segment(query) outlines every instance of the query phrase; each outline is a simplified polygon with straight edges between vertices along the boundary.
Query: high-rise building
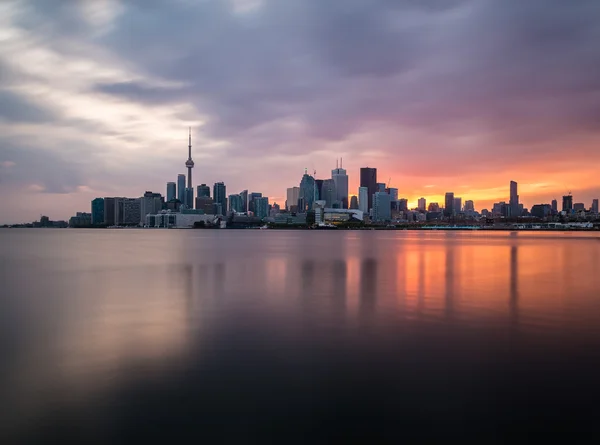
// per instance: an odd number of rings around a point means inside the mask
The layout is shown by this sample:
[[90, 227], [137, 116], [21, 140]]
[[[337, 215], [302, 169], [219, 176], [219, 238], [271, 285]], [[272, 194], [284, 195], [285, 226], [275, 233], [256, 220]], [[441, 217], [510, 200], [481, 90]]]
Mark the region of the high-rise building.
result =
[[385, 191], [387, 193], [390, 195], [391, 199], [392, 202], [398, 200], [398, 189], [396, 188], [386, 188]]
[[269, 204], [268, 197], [258, 197], [254, 199], [255, 216], [261, 219], [265, 218], [269, 216]]
[[213, 206], [214, 202], [212, 198], [208, 196], [198, 196], [195, 200], [195, 206], [196, 210], [200, 210], [204, 211], [205, 214], [214, 214], [214, 208]]
[[332, 180], [334, 181], [336, 190], [336, 198], [335, 200], [341, 202], [341, 208], [348, 208], [348, 176], [346, 170], [342, 168], [342, 162], [340, 158], [340, 162], [339, 169], [336, 165], [336, 169], [332, 170]]
[[418, 210], [421, 211], [426, 211], [427, 207], [426, 206], [426, 199], [423, 197], [422, 197], [418, 199]]
[[229, 207], [229, 211], [233, 212], [240, 213], [244, 212], [243, 207], [242, 197], [238, 194], [231, 194], [233, 195], [229, 195], [228, 203]]
[[583, 211], [585, 210], [585, 206], [584, 203], [575, 203], [573, 206], [573, 210], [577, 212]]
[[240, 192], [240, 196], [242, 201], [242, 212], [244, 212], [244, 213], [248, 211], [248, 190], [242, 190], [244, 191]]
[[358, 210], [359, 208], [359, 206], [357, 196], [353, 195], [350, 200], [350, 209], [354, 209]]
[[462, 198], [458, 197], [455, 197], [454, 200], [454, 212], [455, 214], [459, 214], [462, 210]]
[[[377, 170], [378, 169], [374, 168], [365, 167], [360, 169], [360, 187], [367, 187], [367, 195], [368, 203], [366, 213], [373, 207], [373, 197], [377, 190]], [[361, 201], [361, 196], [359, 191], [359, 206], [362, 211], [363, 205]]]
[[115, 198], [115, 208], [114, 212], [115, 218], [115, 225], [139, 225], [141, 220], [141, 198]]
[[447, 192], [445, 195], [445, 203], [444, 214], [446, 217], [450, 217], [454, 215], [454, 193], [452, 192]]
[[376, 221], [387, 221], [391, 220], [391, 199], [390, 195], [384, 192], [376, 192], [373, 197], [373, 219]]
[[531, 209], [531, 215], [538, 218], [543, 219], [552, 214], [552, 209], [551, 205], [545, 204], [536, 204], [538, 205], [533, 205]]
[[253, 192], [249, 194], [248, 199], [248, 211], [255, 213], [255, 205], [254, 200], [257, 198], [262, 197], [262, 193], [258, 192]]
[[599, 200], [597, 199], [593, 199], [592, 203], [591, 212], [594, 214], [598, 214], [599, 212]]
[[286, 208], [289, 212], [290, 211], [292, 210], [292, 206], [298, 206], [298, 201], [300, 194], [300, 188], [298, 187], [290, 187], [292, 188], [287, 188], [286, 198]]
[[335, 179], [328, 179], [323, 181], [321, 193], [321, 200], [326, 202], [325, 206], [329, 208], [333, 207], [335, 203], [339, 203], [340, 207], [342, 205], [338, 199], [338, 195], [336, 187]]
[[162, 210], [163, 204], [163, 199], [161, 193], [154, 193], [150, 191], [146, 191], [143, 196], [140, 200], [140, 224], [144, 225], [146, 221], [146, 216], [149, 214], [158, 214]]
[[322, 188], [324, 180], [322, 179], [315, 179], [316, 190], [315, 199], [318, 200], [322, 199]]
[[223, 210], [227, 208], [226, 187], [223, 182], [216, 182], [213, 187], [213, 199], [215, 204], [221, 204], [221, 215]]
[[186, 178], [184, 174], [178, 174], [177, 181], [177, 198], [181, 203], [185, 203], [185, 186]]
[[573, 198], [571, 194], [563, 196], [562, 209], [562, 211], [564, 211], [570, 214], [573, 208]]
[[203, 183], [203, 184], [197, 186], [197, 191], [196, 196], [199, 197], [209, 197], [211, 196], [210, 191], [210, 187]]
[[510, 181], [510, 197], [509, 201], [511, 217], [515, 218], [521, 216], [520, 212], [519, 203], [518, 186], [516, 181]]
[[553, 213], [556, 214], [558, 211], [558, 204], [556, 199], [553, 199], [551, 202], [551, 208]]
[[466, 200], [464, 206], [464, 210], [467, 214], [467, 212], [471, 212], [471, 213], [475, 211], [474, 205], [474, 201], [472, 200]]
[[104, 198], [96, 198], [91, 201], [91, 225], [97, 225], [104, 224]]
[[358, 192], [359, 210], [361, 210], [362, 211], [364, 215], [368, 215], [369, 211], [368, 189], [368, 187], [364, 186], [360, 187], [359, 186]]
[[384, 183], [376, 183], [376, 191], [379, 192], [385, 193], [386, 191], [386, 184]]
[[[191, 126], [189, 129], [189, 137], [188, 154], [188, 158], [185, 163], [185, 165], [188, 171], [187, 184], [187, 189], [191, 189], [191, 193], [192, 199], [188, 203], [188, 207], [193, 208], [193, 195], [192, 174], [192, 170], [194, 166], [194, 162], [191, 156]], [[189, 194], [190, 192], [185, 191]]]
[[185, 194], [184, 199], [185, 207], [190, 209], [193, 208], [194, 196], [194, 192], [193, 188], [187, 187], [185, 189]]
[[309, 175], [306, 170], [301, 180], [300, 185], [300, 198], [303, 198], [304, 200], [305, 209], [301, 209], [298, 209], [302, 212], [306, 210], [311, 210], [316, 199], [316, 194], [317, 192], [315, 179], [310, 175]]
[[428, 212], [439, 212], [440, 210], [439, 204], [436, 202], [431, 202], [428, 207]]
[[111, 197], [104, 197], [104, 224], [107, 226], [115, 226], [115, 202], [117, 198]]
[[176, 189], [176, 183], [174, 182], [168, 182], [167, 184], [166, 197], [166, 201], [170, 201], [176, 198], [177, 194]]
[[398, 201], [398, 203], [397, 207], [399, 211], [404, 211], [404, 212], [408, 211], [408, 199], [404, 198], [400, 198]]

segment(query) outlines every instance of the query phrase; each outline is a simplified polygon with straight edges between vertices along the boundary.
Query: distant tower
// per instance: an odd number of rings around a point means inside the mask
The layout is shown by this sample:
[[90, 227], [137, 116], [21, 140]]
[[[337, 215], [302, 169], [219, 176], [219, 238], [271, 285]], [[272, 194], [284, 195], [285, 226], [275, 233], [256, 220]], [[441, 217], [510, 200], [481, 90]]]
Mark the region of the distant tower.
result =
[[187, 188], [192, 189], [192, 170], [194, 166], [194, 161], [192, 160], [191, 153], [191, 126], [189, 129], [189, 137], [188, 154], [188, 158], [186, 162], [185, 161], [185, 165], [188, 170], [187, 184]]

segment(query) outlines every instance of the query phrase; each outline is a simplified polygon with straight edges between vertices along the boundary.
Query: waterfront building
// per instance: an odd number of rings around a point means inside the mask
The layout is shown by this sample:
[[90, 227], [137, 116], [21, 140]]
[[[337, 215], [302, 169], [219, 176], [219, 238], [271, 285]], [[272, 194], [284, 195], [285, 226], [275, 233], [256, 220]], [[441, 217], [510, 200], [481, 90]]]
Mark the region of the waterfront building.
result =
[[359, 210], [361, 210], [364, 214], [368, 214], [369, 212], [368, 188], [368, 187], [364, 186], [360, 186], [358, 190], [358, 194]]
[[454, 215], [455, 212], [454, 207], [454, 193], [452, 192], [447, 192], [445, 195], [445, 203], [444, 214], [446, 217], [450, 217]]
[[453, 205], [454, 213], [455, 215], [461, 213], [462, 209], [462, 198], [458, 197], [455, 197], [454, 200]]
[[198, 196], [195, 200], [195, 206], [196, 210], [198, 210], [202, 211], [206, 214], [214, 214], [214, 208], [213, 206], [214, 202], [212, 198], [208, 196]]
[[177, 178], [177, 198], [182, 204], [185, 203], [185, 186], [186, 178], [184, 174], [179, 174]]
[[104, 197], [104, 224], [107, 226], [111, 226], [115, 225], [115, 202], [117, 198], [111, 197]]
[[146, 191], [143, 196], [140, 200], [140, 224], [145, 225], [146, 215], [159, 213], [163, 207], [163, 199], [161, 193], [154, 193], [150, 191]]
[[373, 197], [373, 219], [380, 222], [385, 221], [391, 220], [391, 199], [390, 195], [384, 192], [376, 192]]
[[556, 199], [554, 199], [551, 201], [551, 205], [552, 211], [554, 214], [558, 213], [558, 204]]
[[262, 193], [258, 192], [253, 192], [249, 194], [248, 199], [248, 211], [252, 212], [253, 214], [255, 211], [255, 205], [254, 200], [257, 198], [262, 197]]
[[269, 208], [268, 210], [269, 204], [268, 197], [258, 197], [254, 199], [254, 215], [261, 219], [265, 218], [269, 216]]
[[239, 194], [242, 202], [242, 212], [244, 212], [244, 213], [248, 211], [248, 190], [244, 190]]
[[355, 196], [355, 195], [351, 197], [350, 202], [350, 209], [357, 210], [359, 209], [359, 206], [357, 196]]
[[[71, 217], [69, 220], [69, 227], [90, 227], [92, 224], [92, 214], [84, 212], [77, 212], [75, 216]], [[42, 224], [42, 221], [39, 222]]]
[[[340, 203], [337, 198], [338, 196], [335, 180], [333, 179], [328, 179], [323, 181], [321, 193], [321, 200], [326, 203], [322, 206], [331, 208], [334, 207], [334, 203]], [[341, 204], [336, 207], [343, 208]]]
[[115, 225], [119, 226], [124, 225], [139, 225], [141, 220], [141, 198], [120, 198], [115, 198], [114, 216], [115, 220]]
[[298, 187], [290, 187], [292, 188], [287, 188], [286, 195], [286, 210], [291, 211], [293, 206], [297, 207], [298, 205], [298, 200], [300, 196], [300, 188]]
[[194, 192], [193, 188], [187, 187], [185, 189], [185, 207], [189, 209], [193, 209], [194, 195], [193, 191]]
[[91, 225], [99, 225], [104, 224], [104, 198], [96, 198], [91, 201]]
[[571, 194], [563, 196], [562, 209], [563, 212], [571, 213], [573, 209], [573, 198]]
[[[367, 209], [365, 213], [368, 213], [372, 209], [373, 203], [373, 197], [377, 190], [377, 169], [375, 168], [364, 167], [360, 169], [360, 187], [367, 187], [367, 198], [368, 202]], [[359, 192], [359, 205], [362, 209], [361, 197]]]
[[222, 214], [223, 210], [227, 208], [227, 202], [226, 187], [224, 182], [216, 182], [213, 187], [213, 199], [215, 204], [221, 204], [221, 212], [215, 214]]
[[316, 185], [314, 177], [308, 174], [306, 170], [301, 180], [300, 185], [300, 198], [303, 198], [305, 207], [298, 211], [304, 212], [307, 210], [311, 210], [314, 202], [316, 199]]
[[231, 212], [242, 213], [244, 212], [243, 205], [242, 197], [238, 194], [229, 195], [228, 203], [229, 207], [228, 210]]
[[[342, 168], [342, 161], [340, 158], [340, 162], [339, 169], [336, 165], [336, 169], [332, 170], [332, 179], [335, 185], [336, 195], [335, 200], [341, 202], [341, 208], [348, 208], [348, 176], [346, 170]], [[320, 199], [323, 199], [322, 194]]]
[[426, 206], [426, 199], [423, 197], [422, 197], [418, 199], [418, 210], [422, 212], [426, 211], [427, 207]]
[[177, 195], [176, 188], [176, 183], [174, 182], [167, 182], [166, 199], [168, 201], [170, 201], [176, 199]]
[[548, 204], [536, 204], [538, 205], [533, 205], [531, 208], [531, 216], [543, 219], [551, 215], [552, 213], [552, 206]]
[[593, 199], [592, 203], [591, 212], [594, 214], [598, 214], [599, 212], [599, 200], [597, 199]]
[[521, 217], [521, 210], [523, 210], [519, 207], [519, 203], [518, 186], [516, 181], [510, 181], [510, 197], [509, 201], [510, 211], [510, 215], [513, 217]]

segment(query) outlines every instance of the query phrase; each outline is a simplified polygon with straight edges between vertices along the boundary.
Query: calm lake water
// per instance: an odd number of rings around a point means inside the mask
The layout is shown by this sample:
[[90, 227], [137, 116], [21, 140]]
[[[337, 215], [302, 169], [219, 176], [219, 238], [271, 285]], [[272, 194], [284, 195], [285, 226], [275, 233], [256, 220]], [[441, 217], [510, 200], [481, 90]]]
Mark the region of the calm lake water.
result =
[[600, 438], [600, 242], [598, 234], [353, 231], [328, 232], [235, 230], [98, 230], [0, 229], [0, 439], [0, 443], [136, 443], [149, 438], [168, 443], [328, 443], [353, 440], [365, 443], [426, 439], [534, 440], [541, 437]]

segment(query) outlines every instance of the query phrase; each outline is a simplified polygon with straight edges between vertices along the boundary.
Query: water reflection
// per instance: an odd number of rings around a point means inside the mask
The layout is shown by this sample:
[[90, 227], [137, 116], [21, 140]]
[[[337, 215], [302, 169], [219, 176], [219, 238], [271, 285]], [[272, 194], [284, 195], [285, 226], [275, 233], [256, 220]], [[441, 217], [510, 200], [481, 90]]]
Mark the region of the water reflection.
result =
[[510, 301], [509, 305], [510, 311], [510, 318], [513, 325], [518, 325], [518, 246], [511, 246], [510, 251]]
[[359, 311], [362, 319], [369, 319], [374, 315], [377, 301], [377, 273], [378, 263], [376, 258], [367, 258], [361, 261], [360, 274], [360, 278]]

